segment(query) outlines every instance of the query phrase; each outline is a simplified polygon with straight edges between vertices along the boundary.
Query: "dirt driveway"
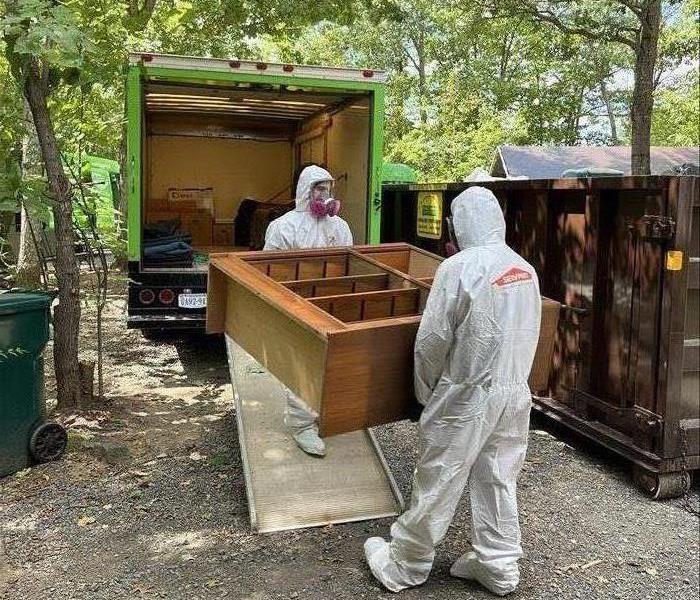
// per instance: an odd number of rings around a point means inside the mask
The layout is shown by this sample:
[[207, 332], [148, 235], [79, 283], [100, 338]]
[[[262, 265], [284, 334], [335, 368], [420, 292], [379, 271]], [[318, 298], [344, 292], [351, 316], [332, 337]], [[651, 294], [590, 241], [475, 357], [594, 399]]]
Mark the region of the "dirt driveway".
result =
[[[362, 561], [362, 543], [368, 535], [386, 534], [390, 520], [267, 535], [251, 534], [228, 373], [222, 342], [206, 338], [152, 342], [124, 328], [124, 299], [118, 288], [110, 298], [107, 317], [106, 401], [77, 415], [60, 415], [71, 427], [71, 450], [63, 460], [0, 480], [0, 598], [31, 600], [57, 599], [220, 598], [255, 600], [294, 598], [314, 600], [394, 597], [377, 586]], [[519, 493], [525, 553], [520, 590], [511, 597], [521, 599], [618, 598], [695, 600], [699, 594], [698, 519], [682, 508], [680, 501], [650, 502], [630, 483], [626, 464], [584, 446], [566, 443], [534, 428]], [[469, 504], [463, 500], [426, 586], [400, 594], [403, 599], [490, 598], [481, 588], [449, 577], [449, 565], [469, 547]], [[415, 426], [403, 422], [377, 430], [378, 437], [405, 497], [409, 497], [416, 442]], [[94, 329], [88, 310], [82, 333], [85, 348], [93, 344]], [[697, 487], [691, 500], [698, 506]]]

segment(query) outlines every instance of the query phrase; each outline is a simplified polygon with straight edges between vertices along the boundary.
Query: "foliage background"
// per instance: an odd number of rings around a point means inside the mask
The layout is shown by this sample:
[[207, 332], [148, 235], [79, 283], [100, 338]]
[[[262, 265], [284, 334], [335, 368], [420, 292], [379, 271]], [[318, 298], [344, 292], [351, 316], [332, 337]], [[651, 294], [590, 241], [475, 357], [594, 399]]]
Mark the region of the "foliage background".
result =
[[[25, 10], [36, 15], [34, 43], [54, 52], [62, 51], [65, 70], [53, 85], [50, 106], [63, 152], [70, 156], [79, 151], [119, 160], [122, 129], [125, 61], [130, 48], [172, 53], [381, 68], [389, 71], [385, 149], [387, 158], [413, 165], [422, 180], [459, 180], [478, 167], [489, 168], [497, 144], [624, 144], [629, 140], [628, 107], [632, 85], [632, 56], [628, 48], [605, 41], [595, 42], [556, 30], [517, 12], [501, 10], [482, 1], [382, 0], [300, 2], [296, 0], [129, 0], [19, 0]], [[652, 145], [695, 145], [699, 144], [698, 103], [698, 0], [664, 1], [664, 17], [652, 132]], [[26, 131], [20, 95], [3, 52], [0, 56], [0, 209], [37, 189], [37, 182], [25, 181], [17, 165]], [[582, 11], [591, 2], [581, 0]]]

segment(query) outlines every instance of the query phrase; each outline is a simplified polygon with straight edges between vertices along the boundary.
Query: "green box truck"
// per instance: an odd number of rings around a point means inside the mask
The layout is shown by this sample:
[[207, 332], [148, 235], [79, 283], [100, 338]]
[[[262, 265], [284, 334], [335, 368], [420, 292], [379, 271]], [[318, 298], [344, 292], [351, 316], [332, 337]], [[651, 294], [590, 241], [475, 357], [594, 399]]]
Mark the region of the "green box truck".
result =
[[348, 222], [357, 243], [379, 243], [380, 234], [380, 208], [385, 74], [381, 71], [137, 53], [129, 56], [127, 83], [127, 161], [129, 290], [128, 301], [128, 326], [141, 329], [200, 328], [205, 327], [207, 258], [211, 252], [251, 248], [251, 236], [264, 230], [265, 216], [283, 211], [294, 198], [293, 179], [300, 166], [309, 163], [323, 164], [336, 178], [336, 195], [342, 202], [342, 215]]

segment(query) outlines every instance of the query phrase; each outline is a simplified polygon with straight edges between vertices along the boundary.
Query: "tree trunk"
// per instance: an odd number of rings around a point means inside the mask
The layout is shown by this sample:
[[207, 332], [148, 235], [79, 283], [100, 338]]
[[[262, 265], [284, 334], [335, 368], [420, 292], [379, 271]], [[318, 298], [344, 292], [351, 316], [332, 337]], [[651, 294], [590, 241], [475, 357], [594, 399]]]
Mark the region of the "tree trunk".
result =
[[601, 80], [600, 87], [601, 96], [606, 108], [611, 131], [611, 138], [612, 144], [616, 146], [619, 145], [619, 140], [617, 132], [615, 117], [613, 107], [608, 89], [604, 80]]
[[570, 116], [566, 134], [567, 140], [567, 145], [572, 146], [579, 144], [579, 136], [580, 122], [583, 110], [583, 106], [585, 89], [582, 85], [580, 89], [578, 101], [577, 105]]
[[418, 63], [419, 89], [419, 111], [421, 124], [425, 124], [427, 121], [426, 99], [427, 83], [425, 53], [425, 33], [422, 28], [419, 33], [418, 39], [415, 45], [417, 53]]
[[46, 71], [42, 70], [35, 59], [30, 59], [24, 75], [24, 92], [30, 107], [40, 146], [50, 191], [54, 204], [53, 208], [56, 245], [55, 267], [59, 293], [59, 304], [54, 311], [54, 357], [59, 409], [80, 407], [80, 383], [78, 361], [80, 306], [79, 295], [80, 285], [78, 265], [75, 254], [72, 218], [72, 201], [70, 184], [64, 172], [52, 122], [47, 108], [48, 78]]
[[508, 72], [510, 63], [512, 56], [512, 48], [516, 35], [514, 31], [510, 31], [504, 35], [501, 46], [501, 52], [499, 62], [499, 79], [503, 82], [509, 79]]
[[15, 232], [15, 213], [11, 211], [0, 211], [0, 238], [3, 238], [6, 243], [11, 247], [10, 240]]
[[647, 175], [651, 173], [650, 156], [651, 122], [652, 118], [654, 81], [654, 73], [658, 50], [658, 44], [661, 16], [661, 0], [648, 0], [643, 3], [640, 19], [641, 27], [637, 45], [635, 49], [635, 80], [631, 104], [631, 171], [633, 175]]
[[[5, 267], [16, 264], [17, 249], [16, 236], [15, 213], [10, 211], [0, 211], [0, 274]], [[2, 282], [0, 279], [0, 287]]]
[[21, 220], [18, 255], [16, 267], [15, 286], [26, 289], [37, 289], [41, 288], [41, 270], [39, 264], [39, 258], [34, 235], [38, 234], [39, 223], [31, 217], [27, 207], [23, 204], [21, 208]]
[[[32, 207], [23, 202], [21, 206], [21, 221], [15, 283], [19, 288], [38, 289], [41, 285], [41, 272], [36, 238], [39, 234], [40, 223], [32, 215], [34, 211]], [[32, 124], [31, 112], [25, 99], [24, 104], [25, 121], [27, 125], [27, 131], [23, 140], [21, 157], [18, 156], [23, 176], [41, 176], [41, 156], [35, 129]]]

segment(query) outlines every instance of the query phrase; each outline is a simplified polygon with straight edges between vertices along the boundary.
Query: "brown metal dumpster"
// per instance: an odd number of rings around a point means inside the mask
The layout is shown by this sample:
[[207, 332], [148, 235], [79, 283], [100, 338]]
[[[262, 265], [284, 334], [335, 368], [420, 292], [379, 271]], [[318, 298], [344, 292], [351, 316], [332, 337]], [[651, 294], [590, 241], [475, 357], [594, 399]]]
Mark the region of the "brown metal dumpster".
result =
[[633, 461], [636, 482], [657, 499], [681, 494], [689, 485], [689, 471], [700, 468], [700, 289], [700, 180], [695, 176], [508, 181], [462, 184], [392, 186], [384, 192], [389, 200], [383, 208], [383, 232], [388, 243], [397, 233], [410, 243], [441, 253], [444, 248], [446, 227], [433, 227], [429, 238], [422, 238], [416, 222], [420, 194], [435, 194], [442, 200], [442, 219], [449, 214], [449, 202], [470, 184], [491, 187], [501, 202], [506, 216], [508, 244], [530, 261], [539, 273], [542, 294], [563, 304], [554, 351], [554, 364], [548, 387], [535, 395], [535, 409]]

